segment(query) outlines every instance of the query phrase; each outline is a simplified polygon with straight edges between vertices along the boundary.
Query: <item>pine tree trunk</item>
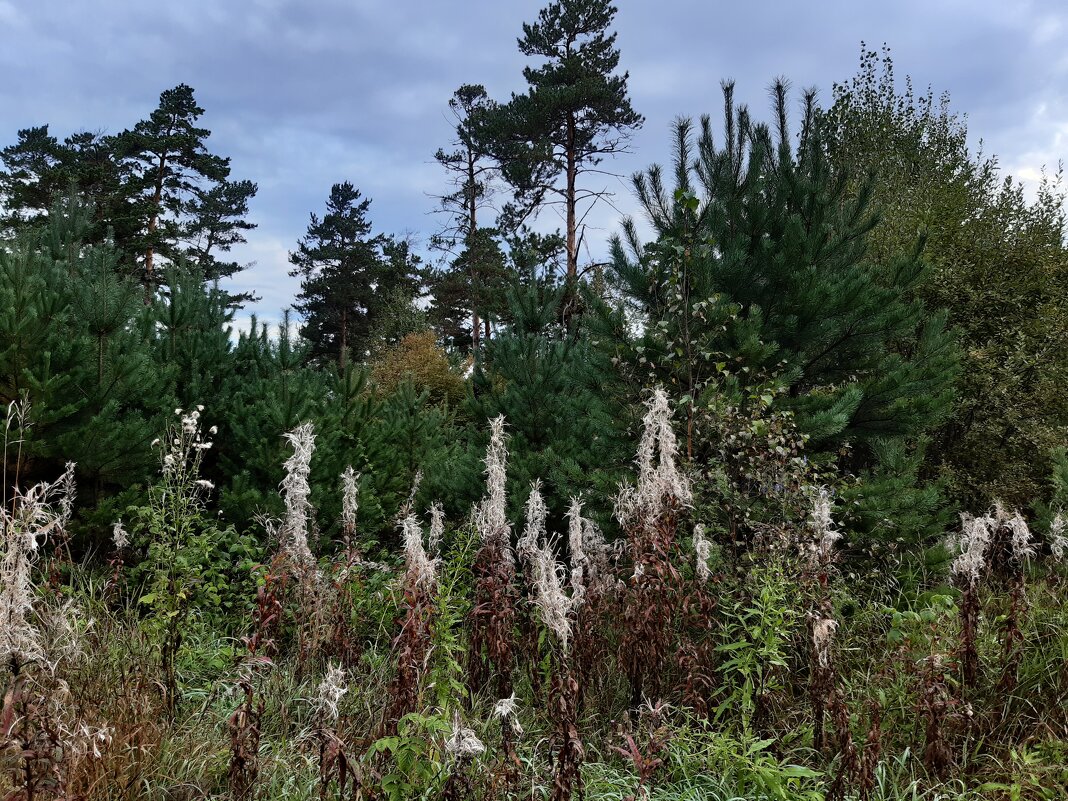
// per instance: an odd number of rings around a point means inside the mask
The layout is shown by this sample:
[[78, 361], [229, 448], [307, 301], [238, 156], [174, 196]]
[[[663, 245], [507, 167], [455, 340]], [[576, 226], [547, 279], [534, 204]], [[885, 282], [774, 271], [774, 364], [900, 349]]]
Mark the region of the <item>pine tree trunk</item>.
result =
[[339, 360], [339, 367], [343, 372], [346, 364], [347, 340], [347, 309], [342, 308], [341, 318]]
[[472, 353], [477, 353], [480, 342], [480, 321], [477, 307], [478, 287], [477, 283], [478, 275], [473, 259], [473, 251], [477, 229], [477, 202], [475, 176], [475, 156], [472, 149], [468, 146], [467, 157], [468, 228], [467, 239], [467, 251], [469, 262], [469, 271], [471, 279], [472, 335]]
[[166, 159], [166, 153], [159, 154], [159, 163], [157, 169], [156, 179], [152, 201], [152, 211], [148, 224], [148, 243], [145, 254], [144, 273], [145, 295], [145, 305], [150, 305], [152, 297], [152, 289], [154, 282], [154, 237], [159, 227], [160, 207], [162, 199], [162, 193], [165, 175]]

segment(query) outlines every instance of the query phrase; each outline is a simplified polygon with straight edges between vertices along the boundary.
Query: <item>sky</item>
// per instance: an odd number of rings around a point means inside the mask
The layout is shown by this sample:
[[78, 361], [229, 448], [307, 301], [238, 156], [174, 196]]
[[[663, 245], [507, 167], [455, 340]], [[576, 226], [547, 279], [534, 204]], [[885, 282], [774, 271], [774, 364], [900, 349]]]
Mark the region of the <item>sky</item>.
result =
[[[533, 21], [545, 0], [182, 0], [0, 0], [0, 144], [14, 143], [18, 129], [47, 123], [55, 136], [85, 130], [117, 133], [151, 114], [162, 91], [184, 82], [194, 88], [213, 153], [231, 157], [232, 177], [259, 183], [249, 218], [258, 225], [234, 257], [252, 265], [233, 281], [234, 290], [254, 290], [262, 299], [242, 313], [276, 321], [300, 288], [289, 274], [288, 254], [306, 230], [310, 212], [321, 213], [332, 184], [348, 180], [373, 200], [369, 214], [377, 231], [427, 240], [442, 224], [433, 195], [442, 193], [446, 176], [432, 156], [453, 134], [446, 102], [461, 83], [480, 83], [499, 101], [525, 88], [521, 70], [528, 62], [515, 47], [523, 21]], [[613, 206], [601, 206], [589, 219], [590, 257], [599, 257], [622, 215], [637, 212], [625, 177], [654, 163], [670, 161], [670, 125], [677, 116], [721, 113], [720, 81], [734, 79], [737, 97], [763, 119], [768, 108], [767, 87], [776, 76], [786, 76], [795, 88], [814, 87], [829, 101], [833, 82], [845, 82], [858, 71], [861, 44], [890, 47], [899, 81], [909, 75], [917, 87], [949, 92], [953, 111], [966, 115], [972, 143], [997, 156], [1004, 171], [1032, 185], [1068, 154], [1068, 9], [1062, 0], [810, 0], [752, 0], [736, 3], [689, 0], [619, 0], [615, 28], [634, 107], [646, 120], [625, 154], [604, 165], [621, 177], [600, 179], [599, 187], [616, 190]], [[540, 225], [557, 227], [549, 212]]]

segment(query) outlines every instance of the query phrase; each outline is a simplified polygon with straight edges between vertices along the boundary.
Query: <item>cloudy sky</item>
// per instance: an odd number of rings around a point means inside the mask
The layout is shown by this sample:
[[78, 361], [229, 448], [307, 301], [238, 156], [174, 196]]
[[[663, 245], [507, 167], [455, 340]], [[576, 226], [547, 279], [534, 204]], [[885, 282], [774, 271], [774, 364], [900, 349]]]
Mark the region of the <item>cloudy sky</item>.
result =
[[[515, 48], [522, 22], [534, 19], [543, 0], [183, 0], [0, 0], [0, 143], [12, 143], [19, 128], [47, 123], [61, 137], [77, 130], [120, 131], [151, 113], [161, 91], [183, 82], [194, 86], [214, 152], [232, 157], [233, 178], [250, 178], [260, 185], [250, 215], [259, 227], [236, 256], [255, 265], [234, 282], [263, 296], [255, 311], [273, 320], [296, 294], [286, 255], [307, 227], [309, 212], [321, 210], [332, 183], [350, 179], [372, 201], [371, 216], [378, 230], [426, 239], [439, 223], [430, 195], [441, 190], [444, 176], [431, 154], [450, 139], [446, 100], [461, 83], [481, 83], [499, 100], [522, 88], [523, 58]], [[1044, 164], [1054, 168], [1068, 150], [1068, 15], [1062, 0], [851, 0], [712, 2], [704, 0], [618, 0], [618, 41], [635, 108], [646, 117], [645, 127], [632, 140], [632, 152], [611, 165], [623, 176], [669, 156], [668, 129], [672, 118], [720, 110], [719, 81], [734, 78], [740, 99], [761, 111], [767, 108], [766, 87], [775, 76], [787, 76], [796, 87], [816, 86], [829, 99], [831, 84], [856, 74], [861, 43], [890, 46], [899, 80], [910, 74], [917, 86], [951, 93], [953, 109], [967, 114], [971, 137], [1013, 174], [1034, 182]], [[633, 203], [621, 181], [615, 209], [604, 207], [587, 236], [595, 253]]]

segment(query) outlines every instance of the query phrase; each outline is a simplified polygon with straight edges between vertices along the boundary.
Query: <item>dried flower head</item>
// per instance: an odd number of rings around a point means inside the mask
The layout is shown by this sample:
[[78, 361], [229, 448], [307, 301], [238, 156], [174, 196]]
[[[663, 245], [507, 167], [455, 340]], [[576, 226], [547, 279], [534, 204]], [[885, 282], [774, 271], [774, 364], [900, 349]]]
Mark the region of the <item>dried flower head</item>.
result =
[[430, 523], [428, 539], [428, 545], [429, 551], [437, 557], [440, 557], [441, 540], [444, 532], [444, 512], [441, 502], [433, 502], [429, 509]]
[[809, 549], [809, 561], [817, 565], [827, 565], [832, 558], [834, 546], [842, 537], [841, 533], [836, 530], [832, 515], [830, 494], [827, 488], [823, 486], [815, 495], [813, 499], [813, 506], [809, 523], [814, 535], [812, 544]]
[[485, 459], [486, 495], [477, 507], [475, 514], [475, 525], [481, 540], [485, 542], [495, 541], [499, 544], [502, 554], [508, 559], [512, 559], [510, 540], [511, 533], [506, 514], [506, 473], [508, 455], [504, 430], [505, 420], [502, 414], [490, 422], [490, 441], [488, 445]]
[[341, 477], [342, 491], [342, 509], [341, 522], [346, 531], [350, 532], [355, 529], [359, 498], [358, 491], [358, 485], [360, 478], [360, 474], [354, 471], [351, 466], [347, 466]]
[[535, 479], [532, 483], [525, 510], [526, 525], [523, 533], [517, 541], [517, 550], [521, 559], [528, 562], [536, 556], [539, 544], [546, 537], [546, 528], [547, 508], [541, 493], [541, 479]]
[[959, 542], [960, 553], [951, 565], [951, 573], [972, 586], [978, 582], [986, 565], [987, 552], [993, 533], [997, 526], [997, 521], [988, 514], [977, 518], [965, 513], [961, 515], [962, 533]]
[[819, 666], [823, 668], [829, 668], [831, 664], [831, 649], [833, 642], [833, 638], [838, 626], [837, 621], [829, 617], [817, 617], [812, 624], [812, 631], [813, 647]]
[[67, 472], [54, 483], [40, 483], [24, 492], [15, 489], [12, 500], [0, 508], [0, 648], [0, 659], [34, 660], [41, 658], [40, 633], [31, 620], [35, 595], [32, 583], [32, 567], [38, 553], [39, 545], [62, 526], [64, 511], [62, 497], [73, 492], [73, 464], [69, 464]]
[[1051, 544], [1051, 552], [1054, 559], [1058, 561], [1063, 560], [1068, 549], [1068, 537], [1064, 536], [1068, 526], [1062, 513], [1058, 512], [1055, 516], [1050, 526]]
[[316, 701], [316, 705], [319, 712], [326, 720], [337, 720], [339, 713], [339, 703], [348, 690], [346, 685], [345, 671], [340, 665], [330, 664], [324, 677], [318, 688], [318, 695]]
[[1022, 564], [1034, 556], [1036, 551], [1028, 525], [1020, 513], [1016, 511], [1005, 520], [1005, 524], [1010, 530], [1012, 534], [1012, 551], [1014, 559]]
[[314, 426], [306, 422], [284, 436], [293, 448], [293, 453], [283, 465], [286, 474], [281, 486], [286, 509], [286, 514], [282, 529], [282, 546], [299, 565], [310, 567], [315, 561], [308, 545], [309, 519], [312, 507], [310, 501], [311, 488], [309, 481], [311, 459], [315, 449]]
[[121, 519], [113, 523], [112, 537], [113, 543], [117, 551], [124, 549], [130, 542], [129, 536], [125, 529]]
[[567, 652], [571, 637], [571, 616], [575, 603], [565, 590], [565, 569], [555, 558], [552, 543], [543, 541], [536, 550], [531, 562], [533, 577], [535, 603], [539, 610], [544, 624], [549, 631], [556, 636], [563, 651]]
[[523, 728], [518, 719], [518, 704], [514, 691], [510, 697], [501, 699], [495, 704], [493, 712], [493, 717], [502, 721], [502, 725], [507, 723], [513, 735], [518, 738], [523, 736]]
[[643, 418], [643, 431], [635, 459], [638, 469], [637, 485], [622, 486], [616, 500], [616, 516], [626, 526], [640, 520], [644, 525], [651, 525], [667, 512], [690, 506], [692, 496], [689, 479], [677, 468], [678, 445], [671, 423], [671, 413], [666, 392], [658, 386], [646, 403], [647, 411]]
[[448, 754], [460, 760], [469, 760], [485, 752], [485, 746], [478, 738], [473, 730], [462, 725], [458, 715], [455, 715], [453, 723], [452, 732], [445, 742], [445, 749]]
[[712, 544], [705, 536], [705, 526], [699, 523], [694, 526], [693, 543], [696, 556], [696, 574], [700, 583], [706, 584], [711, 576], [711, 570], [709, 564], [713, 550]]
[[432, 588], [436, 582], [437, 559], [429, 556], [423, 544], [423, 532], [414, 514], [408, 514], [400, 523], [402, 531], [405, 555], [406, 573], [406, 580], [411, 588], [425, 587]]

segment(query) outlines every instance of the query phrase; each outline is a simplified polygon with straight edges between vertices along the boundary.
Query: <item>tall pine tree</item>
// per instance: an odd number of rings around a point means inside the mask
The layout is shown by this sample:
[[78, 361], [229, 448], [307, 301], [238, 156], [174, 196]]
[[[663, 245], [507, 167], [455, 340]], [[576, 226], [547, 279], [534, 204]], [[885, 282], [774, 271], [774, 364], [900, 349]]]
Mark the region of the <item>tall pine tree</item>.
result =
[[581, 186], [581, 175], [598, 168], [604, 158], [625, 151], [632, 131], [641, 126], [643, 118], [632, 108], [627, 89], [628, 73], [617, 74], [620, 55], [609, 29], [617, 10], [608, 0], [559, 0], [540, 10], [536, 23], [525, 23], [518, 43], [521, 53], [542, 63], [523, 70], [529, 88], [480, 118], [478, 134], [500, 163], [503, 175], [515, 191], [515, 201], [508, 213], [513, 228], [551, 202], [563, 204], [568, 285], [575, 285], [585, 217], [598, 199], [610, 194], [602, 186]]
[[353, 353], [359, 359], [367, 354], [371, 329], [371, 309], [374, 304], [375, 284], [384, 274], [381, 250], [385, 239], [372, 233], [372, 226], [367, 216], [371, 203], [349, 181], [332, 185], [325, 215], [321, 218], [312, 212], [307, 232], [289, 258], [294, 267], [290, 274], [301, 279], [301, 290], [294, 305], [305, 321], [300, 332], [311, 344], [313, 357], [333, 359], [343, 369]]

